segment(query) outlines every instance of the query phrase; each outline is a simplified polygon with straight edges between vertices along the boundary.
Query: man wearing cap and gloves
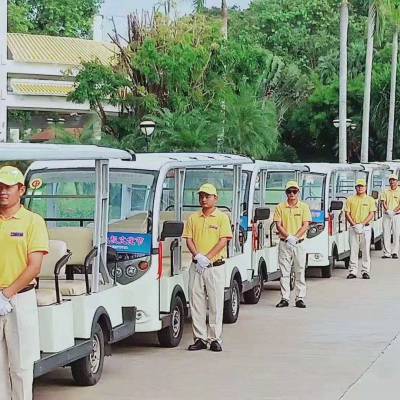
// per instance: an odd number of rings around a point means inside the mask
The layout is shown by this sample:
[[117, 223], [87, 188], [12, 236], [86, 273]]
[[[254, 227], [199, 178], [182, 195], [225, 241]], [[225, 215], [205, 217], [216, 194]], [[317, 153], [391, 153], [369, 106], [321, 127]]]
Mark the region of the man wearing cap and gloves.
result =
[[[221, 352], [225, 279], [224, 259], [226, 255], [227, 243], [233, 237], [228, 216], [216, 208], [218, 198], [216, 188], [211, 184], [203, 184], [199, 190], [199, 202], [202, 209], [189, 217], [184, 229], [183, 236], [186, 240], [187, 246], [193, 257], [193, 261], [189, 271], [189, 301], [191, 309], [194, 343], [187, 349], [191, 351], [206, 349], [210, 342], [210, 351]], [[206, 320], [208, 307], [209, 312], [208, 316], [209, 322], [208, 327]]]
[[349, 273], [346, 279], [353, 279], [357, 277], [358, 267], [358, 257], [360, 249], [362, 254], [362, 267], [361, 271], [363, 279], [370, 279], [370, 266], [371, 262], [370, 257], [371, 231], [370, 223], [373, 219], [377, 209], [375, 200], [366, 193], [367, 188], [365, 179], [358, 179], [356, 182], [356, 194], [347, 199], [345, 209], [346, 218], [351, 226], [349, 230], [350, 252], [350, 258]]
[[39, 358], [39, 337], [38, 316], [35, 291], [35, 278], [39, 275], [43, 257], [48, 251], [48, 238], [47, 229], [44, 221], [40, 216], [25, 209], [20, 203], [21, 197], [25, 194], [24, 177], [17, 168], [7, 166], [0, 168], [0, 398], [6, 400], [32, 400], [33, 365], [35, 360]]
[[[400, 243], [400, 189], [398, 186], [398, 177], [395, 175], [390, 175], [389, 180], [390, 188], [384, 191], [381, 195], [381, 199], [384, 210], [383, 223], [383, 241], [384, 245], [382, 258], [398, 258]], [[391, 243], [391, 237], [393, 237], [393, 247]]]
[[310, 209], [307, 204], [299, 200], [299, 193], [300, 189], [297, 181], [288, 181], [286, 187], [287, 201], [279, 204], [276, 208], [273, 219], [276, 224], [280, 239], [278, 254], [278, 262], [282, 275], [280, 280], [281, 290], [281, 300], [276, 307], [280, 308], [289, 306], [290, 294], [290, 275], [293, 263], [296, 277], [295, 282], [295, 305], [299, 308], [305, 308], [304, 299], [306, 295], [305, 266], [306, 268], [306, 253], [302, 243], [306, 235], [309, 225], [312, 220]]

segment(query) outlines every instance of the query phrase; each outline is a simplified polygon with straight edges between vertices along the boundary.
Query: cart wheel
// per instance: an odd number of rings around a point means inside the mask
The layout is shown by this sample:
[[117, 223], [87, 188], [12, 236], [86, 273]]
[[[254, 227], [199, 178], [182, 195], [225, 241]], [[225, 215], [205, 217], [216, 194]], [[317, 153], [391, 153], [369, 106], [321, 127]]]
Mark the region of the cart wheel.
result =
[[105, 351], [104, 350], [104, 334], [100, 325], [96, 323], [92, 336], [92, 352], [87, 356], [72, 363], [71, 366], [71, 371], [75, 382], [80, 386], [93, 386], [100, 380], [103, 368]]
[[236, 322], [238, 318], [239, 314], [240, 304], [240, 290], [239, 285], [236, 279], [234, 279], [232, 284], [231, 291], [230, 289], [231, 294], [230, 299], [226, 301], [224, 305], [223, 322], [231, 324]]
[[178, 346], [181, 340], [183, 334], [185, 317], [184, 306], [182, 301], [180, 297], [176, 296], [173, 301], [171, 307], [171, 314], [170, 316], [171, 320], [169, 326], [166, 327], [158, 332], [158, 339], [161, 346], [170, 348]]

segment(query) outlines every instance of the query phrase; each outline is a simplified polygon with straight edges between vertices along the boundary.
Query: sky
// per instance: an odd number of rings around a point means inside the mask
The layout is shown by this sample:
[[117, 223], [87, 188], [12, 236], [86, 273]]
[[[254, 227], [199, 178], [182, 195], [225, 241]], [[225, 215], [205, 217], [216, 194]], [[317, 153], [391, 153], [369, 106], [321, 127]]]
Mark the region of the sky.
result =
[[[126, 15], [132, 12], [146, 10], [152, 10], [153, 7], [161, 2], [160, 0], [104, 0], [100, 14], [103, 15], [103, 40], [107, 41], [107, 33], [111, 32], [112, 26], [110, 20], [113, 16], [117, 27], [118, 32], [124, 32], [126, 28]], [[189, 13], [192, 9], [192, 0], [176, 0], [177, 6], [177, 11], [181, 14]], [[228, 7], [236, 5], [242, 8], [246, 8], [251, 0], [227, 0]], [[206, 0], [206, 7], [221, 6], [221, 0]]]

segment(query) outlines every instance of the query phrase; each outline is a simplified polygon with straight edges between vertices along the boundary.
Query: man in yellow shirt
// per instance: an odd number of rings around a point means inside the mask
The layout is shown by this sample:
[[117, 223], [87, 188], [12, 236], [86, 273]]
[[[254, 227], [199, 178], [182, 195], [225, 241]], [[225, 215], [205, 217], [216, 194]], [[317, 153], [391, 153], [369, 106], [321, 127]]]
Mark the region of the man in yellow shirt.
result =
[[299, 193], [300, 189], [297, 181], [288, 181], [286, 187], [287, 201], [280, 204], [276, 207], [273, 220], [276, 222], [277, 228], [280, 238], [278, 253], [278, 261], [282, 276], [280, 280], [281, 290], [281, 300], [276, 307], [280, 308], [289, 306], [290, 292], [290, 275], [293, 262], [296, 276], [295, 285], [295, 305], [299, 308], [305, 308], [304, 299], [306, 295], [305, 266], [306, 268], [306, 254], [302, 243], [306, 235], [309, 225], [312, 220], [310, 209], [307, 204], [299, 200]]
[[33, 362], [40, 357], [39, 348], [39, 336], [38, 317], [35, 292], [35, 278], [39, 275], [43, 257], [48, 251], [48, 236], [45, 223], [41, 217], [25, 209], [20, 203], [21, 198], [25, 192], [24, 177], [18, 169], [8, 166], [0, 168], [0, 398], [6, 400], [32, 400]]
[[[381, 200], [384, 208], [383, 225], [383, 240], [384, 246], [382, 258], [398, 258], [400, 243], [400, 189], [398, 186], [398, 177], [395, 175], [390, 175], [389, 180], [390, 188], [384, 191], [381, 195]], [[391, 242], [391, 237], [393, 237], [393, 248]]]
[[[211, 184], [203, 184], [199, 190], [199, 202], [202, 209], [189, 217], [184, 229], [183, 236], [186, 240], [187, 246], [193, 257], [193, 261], [189, 273], [189, 301], [191, 309], [193, 332], [195, 343], [189, 346], [188, 350], [192, 351], [206, 349], [210, 342], [210, 351], [221, 352], [225, 279], [224, 261], [228, 241], [232, 238], [232, 232], [228, 216], [216, 208], [218, 198], [216, 188]], [[206, 321], [208, 307], [209, 313], [209, 323], [208, 328]]]
[[360, 249], [362, 253], [362, 269], [361, 271], [363, 279], [370, 279], [370, 256], [371, 228], [370, 223], [373, 219], [377, 209], [375, 200], [366, 193], [367, 188], [365, 179], [358, 179], [356, 182], [356, 194], [347, 199], [345, 209], [346, 218], [351, 226], [349, 231], [350, 251], [351, 251], [350, 258], [349, 273], [346, 279], [353, 279], [357, 277], [358, 265], [358, 258]]

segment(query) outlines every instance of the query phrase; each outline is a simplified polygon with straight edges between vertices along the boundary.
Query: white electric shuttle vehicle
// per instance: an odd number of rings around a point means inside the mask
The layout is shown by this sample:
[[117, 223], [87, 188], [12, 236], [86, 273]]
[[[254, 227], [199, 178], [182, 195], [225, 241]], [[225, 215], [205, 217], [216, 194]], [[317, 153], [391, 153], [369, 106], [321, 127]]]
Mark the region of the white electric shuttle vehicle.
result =
[[[94, 208], [91, 218], [94, 228], [86, 232], [80, 225], [83, 221], [83, 216], [74, 214], [74, 205], [78, 209], [76, 199], [71, 195], [72, 187], [78, 192], [84, 189], [80, 181], [73, 181], [73, 176], [69, 175], [70, 180], [64, 179], [62, 171], [59, 181], [53, 172], [44, 167], [39, 170], [30, 170], [25, 178], [28, 191], [24, 200], [24, 206], [38, 212], [56, 229], [62, 221], [72, 221], [78, 224], [69, 226], [70, 231], [50, 240], [49, 252], [44, 259], [36, 291], [38, 304], [39, 328], [39, 343], [36, 349], [37, 359], [34, 366], [34, 376], [38, 377], [58, 367], [70, 366], [75, 380], [79, 385], [93, 385], [100, 379], [103, 367], [104, 356], [110, 354], [110, 344], [118, 341], [135, 333], [136, 308], [126, 292], [114, 283], [107, 271], [107, 245], [106, 236], [109, 196], [109, 161], [113, 159], [123, 160], [132, 160], [132, 155], [125, 151], [94, 146], [19, 144], [0, 144], [0, 159], [1, 163], [19, 161], [30, 162], [36, 160], [63, 160], [57, 162], [66, 166], [73, 165], [83, 159], [93, 164], [93, 178], [90, 184], [90, 191], [85, 196], [85, 201], [90, 201]], [[65, 271], [71, 263], [84, 270], [84, 279], [74, 279], [72, 271]]]
[[[136, 309], [136, 332], [157, 332], [160, 345], [167, 347], [178, 346], [183, 333], [185, 316], [188, 312], [188, 270], [191, 263], [191, 255], [181, 237], [184, 223], [190, 214], [200, 209], [197, 190], [205, 182], [214, 183], [219, 193], [219, 208], [230, 216], [234, 237], [229, 243], [224, 267], [226, 272], [224, 321], [230, 323], [235, 322], [238, 316], [241, 293], [252, 286], [248, 281], [247, 265], [240, 240], [241, 230], [240, 226], [241, 166], [253, 162], [248, 158], [232, 155], [172, 154], [137, 154], [134, 161], [111, 160], [109, 179], [108, 258], [107, 274], [111, 276], [120, 292], [124, 294], [124, 306], [134, 305]], [[44, 182], [41, 201], [35, 192], [30, 208], [44, 216], [48, 222], [50, 238], [58, 240], [66, 238], [70, 240], [69, 247], [73, 254], [72, 243], [77, 246], [84, 242], [77, 232], [88, 235], [92, 234], [95, 205], [92, 201], [95, 177], [94, 163], [89, 161], [77, 161], [73, 163], [51, 161], [33, 163], [28, 172], [29, 181], [40, 179]], [[68, 265], [70, 275], [83, 276], [85, 272], [72, 257]]]
[[301, 185], [302, 191], [302, 198], [311, 208], [312, 220], [304, 244], [307, 254], [307, 268], [320, 268], [323, 278], [331, 278], [336, 261], [342, 261], [348, 266], [350, 254], [349, 235], [349, 225], [345, 217], [344, 204], [347, 198], [354, 193], [356, 179], [362, 176], [366, 176], [364, 167], [359, 165], [345, 164], [309, 163], [304, 166], [309, 170], [302, 173]]
[[[254, 304], [258, 302], [261, 296], [264, 282], [276, 280], [282, 276], [278, 263], [278, 250], [279, 238], [276, 231], [276, 225], [273, 221], [273, 214], [277, 204], [286, 200], [285, 185], [290, 180], [298, 180], [301, 171], [306, 171], [305, 167], [288, 163], [261, 161], [256, 160], [253, 164], [244, 165], [243, 170], [245, 186], [244, 191], [245, 195], [242, 209], [241, 224], [244, 229], [244, 250], [249, 256], [248, 282], [257, 281], [257, 285], [242, 294], [245, 303]], [[293, 284], [294, 273], [291, 282]]]
[[392, 172], [389, 166], [383, 163], [367, 163], [365, 164], [361, 164], [364, 168], [364, 173], [360, 173], [360, 177], [365, 178], [367, 182], [367, 193], [375, 199], [377, 204], [377, 212], [375, 213], [374, 220], [371, 222], [372, 230], [371, 244], [374, 245], [374, 250], [383, 250], [383, 224], [382, 220], [383, 216], [383, 207], [379, 199], [381, 193], [385, 190], [388, 185], [388, 180], [389, 176]]

